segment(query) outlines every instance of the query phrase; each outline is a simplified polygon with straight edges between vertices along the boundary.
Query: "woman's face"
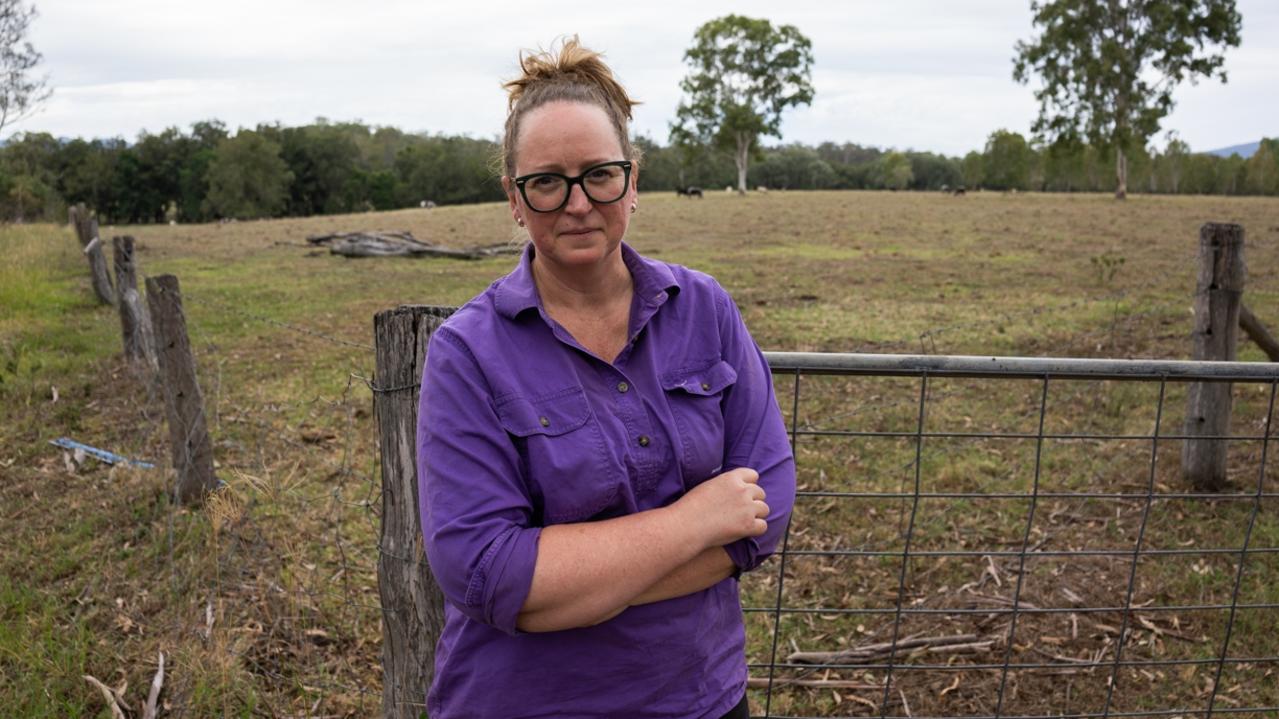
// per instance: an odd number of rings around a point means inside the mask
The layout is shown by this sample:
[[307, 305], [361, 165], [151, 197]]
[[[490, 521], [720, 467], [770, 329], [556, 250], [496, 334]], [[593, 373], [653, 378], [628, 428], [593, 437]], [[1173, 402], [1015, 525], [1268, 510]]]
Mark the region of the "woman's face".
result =
[[[516, 222], [522, 220], [530, 235], [539, 258], [567, 268], [588, 266], [602, 262], [615, 251], [625, 234], [636, 197], [636, 171], [632, 170], [629, 182], [621, 199], [607, 204], [596, 203], [588, 198], [579, 184], [570, 185], [567, 204], [554, 212], [536, 212], [527, 205], [511, 177], [501, 178]], [[523, 118], [516, 143], [516, 177], [541, 172], [553, 172], [574, 178], [595, 165], [625, 159], [613, 126], [604, 110], [596, 105], [573, 102], [552, 102], [531, 111]]]

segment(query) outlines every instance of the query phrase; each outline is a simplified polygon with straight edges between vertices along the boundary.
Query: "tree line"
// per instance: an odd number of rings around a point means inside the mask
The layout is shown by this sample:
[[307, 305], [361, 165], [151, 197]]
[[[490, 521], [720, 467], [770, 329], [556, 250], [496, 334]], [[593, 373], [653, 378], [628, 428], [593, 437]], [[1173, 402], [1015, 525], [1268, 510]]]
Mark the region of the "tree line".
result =
[[[218, 120], [195, 123], [188, 132], [172, 127], [158, 133], [142, 133], [132, 144], [121, 139], [57, 139], [46, 133], [19, 133], [0, 148], [0, 218], [10, 221], [62, 221], [68, 205], [82, 201], [95, 210], [102, 222], [120, 224], [185, 222], [344, 213], [414, 207], [423, 203], [452, 204], [503, 200], [495, 163], [497, 142], [456, 135], [418, 134], [357, 123], [333, 123], [322, 120], [301, 127], [263, 125], [231, 134]], [[961, 157], [826, 142], [815, 146], [793, 143], [756, 149], [747, 184], [778, 189], [848, 189], [937, 190], [957, 188], [1024, 191], [1099, 192], [1113, 189], [1113, 155], [1082, 142], [1039, 147], [1015, 131], [992, 132], [984, 148]], [[1250, 159], [1193, 153], [1184, 141], [1173, 138], [1162, 151], [1128, 152], [1129, 188], [1139, 192], [1180, 194], [1279, 195], [1279, 139], [1266, 139]], [[639, 180], [641, 191], [669, 191], [689, 185], [712, 189], [738, 187], [739, 165], [733, 154], [696, 146], [662, 145], [643, 135], [634, 140], [644, 154]]]

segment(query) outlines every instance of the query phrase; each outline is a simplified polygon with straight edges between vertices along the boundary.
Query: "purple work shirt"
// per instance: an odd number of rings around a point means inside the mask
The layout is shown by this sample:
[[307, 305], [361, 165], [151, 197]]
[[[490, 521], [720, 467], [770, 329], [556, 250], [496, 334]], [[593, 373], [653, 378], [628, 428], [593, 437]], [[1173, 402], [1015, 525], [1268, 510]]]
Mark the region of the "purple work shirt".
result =
[[771, 509], [766, 534], [724, 547], [740, 571], [753, 569], [775, 550], [785, 530], [795, 491], [794, 462], [767, 365], [727, 292], [706, 274], [642, 257], [624, 243], [620, 248], [634, 286], [627, 345], [611, 365], [590, 353], [544, 311], [533, 278], [531, 244], [516, 269], [458, 310], [433, 334], [424, 371], [417, 434], [422, 527], [430, 565], [448, 601], [427, 708], [432, 719], [539, 717], [717, 718], [734, 706], [745, 691], [744, 627], [736, 579], [730, 578], [698, 593], [628, 609], [596, 627], [526, 634], [515, 625], [531, 585], [541, 528], [552, 524], [596, 521], [670, 505], [699, 483], [731, 468], [757, 469]]

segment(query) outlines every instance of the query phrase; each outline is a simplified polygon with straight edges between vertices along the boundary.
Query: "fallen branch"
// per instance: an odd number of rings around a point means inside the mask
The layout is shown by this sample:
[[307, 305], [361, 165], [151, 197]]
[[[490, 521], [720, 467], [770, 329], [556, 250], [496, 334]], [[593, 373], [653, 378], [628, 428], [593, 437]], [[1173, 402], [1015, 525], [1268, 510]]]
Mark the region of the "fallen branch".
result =
[[871, 644], [832, 652], [794, 652], [787, 657], [787, 662], [813, 664], [845, 661], [850, 660], [873, 660], [886, 658], [894, 654], [917, 650], [934, 651], [964, 651], [956, 648], [962, 646], [966, 649], [982, 644], [988, 649], [990, 642], [982, 642], [976, 634], [957, 635], [915, 638], [899, 640], [895, 645], [891, 642]]
[[[883, 690], [883, 685], [852, 680], [781, 678], [774, 678], [772, 682], [773, 689], [783, 686], [793, 686], [811, 688], [838, 688], [860, 690]], [[753, 677], [748, 679], [748, 688], [766, 689], [769, 685], [769, 679], [760, 677]]]
[[164, 678], [164, 655], [160, 651], [158, 662], [158, 668], [151, 685], [148, 696], [147, 702], [144, 708], [143, 719], [156, 719], [158, 701]]
[[1239, 322], [1240, 326], [1245, 332], [1266, 354], [1271, 362], [1279, 362], [1279, 342], [1271, 335], [1247, 306], [1241, 303]]
[[487, 246], [479, 246], [462, 249], [448, 247], [415, 238], [410, 232], [391, 232], [370, 231], [308, 236], [307, 243], [328, 246], [331, 253], [351, 257], [413, 256], [444, 257], [459, 259], [477, 259], [503, 254], [512, 254], [520, 252], [521, 248], [505, 243]]
[[126, 716], [121, 708], [120, 704], [123, 700], [116, 693], [113, 689], [107, 686], [97, 679], [89, 675], [83, 675], [83, 678], [100, 691], [111, 710], [113, 719], [126, 719]]
[[1032, 651], [1046, 657], [1065, 664], [1093, 665], [1094, 661], [1090, 659], [1083, 659], [1047, 652], [1036, 647], [1032, 647]]

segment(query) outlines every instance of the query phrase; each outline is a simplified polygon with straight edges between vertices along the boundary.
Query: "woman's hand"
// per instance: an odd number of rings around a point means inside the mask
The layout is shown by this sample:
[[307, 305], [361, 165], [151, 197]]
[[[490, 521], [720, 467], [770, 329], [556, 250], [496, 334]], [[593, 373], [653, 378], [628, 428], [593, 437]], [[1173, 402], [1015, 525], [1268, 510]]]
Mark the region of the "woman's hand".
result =
[[738, 468], [720, 474], [696, 486], [672, 506], [701, 531], [707, 548], [727, 545], [742, 538], [762, 535], [767, 529], [766, 518], [770, 510], [765, 501], [765, 491], [758, 485], [759, 475], [754, 469]]

